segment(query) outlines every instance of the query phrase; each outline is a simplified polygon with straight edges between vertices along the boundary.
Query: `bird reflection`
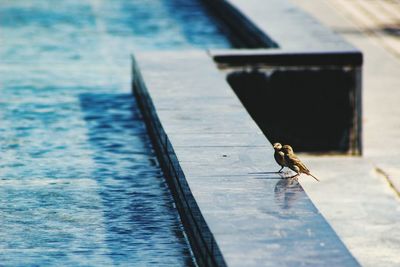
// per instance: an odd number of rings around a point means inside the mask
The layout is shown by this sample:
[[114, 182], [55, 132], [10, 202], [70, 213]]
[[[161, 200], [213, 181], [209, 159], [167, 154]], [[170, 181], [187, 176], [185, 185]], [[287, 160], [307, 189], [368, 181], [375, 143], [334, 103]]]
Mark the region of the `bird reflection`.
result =
[[301, 194], [303, 190], [299, 183], [296, 179], [292, 179], [288, 178], [290, 179], [281, 179], [275, 186], [274, 191], [275, 201], [277, 205], [283, 209], [290, 209], [297, 201], [301, 196]]

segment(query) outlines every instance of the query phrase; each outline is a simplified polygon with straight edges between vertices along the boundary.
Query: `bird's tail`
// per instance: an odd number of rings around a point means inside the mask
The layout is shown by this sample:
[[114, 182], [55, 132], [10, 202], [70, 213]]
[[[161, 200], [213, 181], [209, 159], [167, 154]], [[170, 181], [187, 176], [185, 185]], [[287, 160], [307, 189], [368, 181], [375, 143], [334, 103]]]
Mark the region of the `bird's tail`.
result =
[[320, 181], [319, 179], [310, 173], [308, 174], [313, 177], [315, 180]]

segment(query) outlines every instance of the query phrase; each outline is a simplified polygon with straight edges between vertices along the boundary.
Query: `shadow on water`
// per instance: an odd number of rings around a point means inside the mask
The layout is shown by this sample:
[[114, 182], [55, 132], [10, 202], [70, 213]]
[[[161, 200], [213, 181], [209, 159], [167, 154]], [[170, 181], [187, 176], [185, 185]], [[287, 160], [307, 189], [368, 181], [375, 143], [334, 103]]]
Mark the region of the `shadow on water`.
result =
[[159, 167], [139, 111], [134, 98], [129, 94], [80, 94], [80, 100], [81, 106], [88, 129], [88, 139], [93, 152], [93, 158], [96, 166], [93, 172], [93, 177], [99, 185], [99, 195], [101, 196], [104, 208], [103, 214], [106, 226], [106, 244], [110, 252], [110, 256], [115, 264], [134, 262], [148, 263], [153, 266], [193, 266], [191, 255], [185, 240], [171, 196]]

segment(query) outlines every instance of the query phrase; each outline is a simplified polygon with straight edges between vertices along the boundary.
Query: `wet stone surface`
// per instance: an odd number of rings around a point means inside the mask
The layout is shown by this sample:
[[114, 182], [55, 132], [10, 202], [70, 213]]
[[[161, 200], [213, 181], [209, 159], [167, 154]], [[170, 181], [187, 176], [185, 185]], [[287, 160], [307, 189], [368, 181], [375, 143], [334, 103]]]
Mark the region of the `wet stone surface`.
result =
[[[155, 108], [146, 104], [147, 113], [154, 122], [154, 134], [158, 141], [159, 150], [164, 151], [164, 162], [172, 171], [170, 176], [176, 181], [176, 191], [181, 190], [183, 215], [187, 215], [191, 228], [202, 229], [197, 233], [188, 234], [201, 249], [201, 255], [205, 261], [214, 261], [220, 266], [360, 266], [325, 219], [319, 212], [298, 182], [287, 178], [294, 174], [287, 170], [280, 174], [276, 173], [279, 168], [273, 157], [273, 148], [247, 112], [206, 53], [196, 51], [189, 53], [137, 53], [135, 57], [134, 77], [143, 77], [135, 79], [133, 87], [142, 103], [147, 103], [149, 95]], [[169, 104], [165, 101], [166, 90], [159, 81], [159, 77], [164, 77], [163, 82], [169, 84], [167, 92], [181, 91]], [[212, 99], [217, 96], [219, 101], [200, 102], [195, 106], [181, 104], [190, 102], [194, 95]], [[135, 75], [139, 65], [142, 76]], [[303, 175], [300, 180], [313, 179]]]
[[61, 1], [41, 0], [37, 1], [1, 1], [0, 6], [0, 222], [0, 263], [8, 266], [65, 265], [77, 266], [98, 265], [172, 266], [192, 266], [193, 262], [172, 199], [160, 170], [137, 105], [129, 92], [130, 70], [130, 52], [138, 50], [188, 49], [212, 47], [229, 47], [229, 43], [206, 16], [197, 2], [175, 1]]

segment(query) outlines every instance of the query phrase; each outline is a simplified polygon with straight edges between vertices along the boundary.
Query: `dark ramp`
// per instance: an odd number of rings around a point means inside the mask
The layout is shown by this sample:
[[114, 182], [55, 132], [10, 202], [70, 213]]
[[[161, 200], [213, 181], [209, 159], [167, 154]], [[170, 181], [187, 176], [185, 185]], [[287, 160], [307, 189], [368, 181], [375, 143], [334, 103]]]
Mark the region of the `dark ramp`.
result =
[[352, 93], [352, 78], [351, 73], [347, 73], [343, 70], [291, 70], [268, 72], [254, 70], [249, 72], [245, 71], [234, 72], [227, 76], [227, 80], [246, 108], [271, 143], [280, 142], [284, 144], [290, 144], [298, 151], [307, 151], [311, 152], [332, 151], [345, 153], [349, 150], [352, 120], [355, 115], [351, 99], [355, 99]]

